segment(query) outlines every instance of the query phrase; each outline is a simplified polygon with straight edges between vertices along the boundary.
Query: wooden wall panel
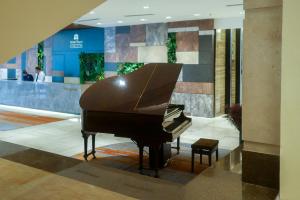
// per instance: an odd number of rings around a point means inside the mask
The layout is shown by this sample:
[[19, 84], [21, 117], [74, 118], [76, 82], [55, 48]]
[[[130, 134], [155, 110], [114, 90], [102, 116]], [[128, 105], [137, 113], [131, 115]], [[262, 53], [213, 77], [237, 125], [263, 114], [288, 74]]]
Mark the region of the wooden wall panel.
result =
[[220, 115], [225, 113], [225, 47], [226, 37], [225, 30], [221, 30], [216, 32], [216, 59], [215, 65], [216, 63], [215, 70], [215, 111], [216, 115]]

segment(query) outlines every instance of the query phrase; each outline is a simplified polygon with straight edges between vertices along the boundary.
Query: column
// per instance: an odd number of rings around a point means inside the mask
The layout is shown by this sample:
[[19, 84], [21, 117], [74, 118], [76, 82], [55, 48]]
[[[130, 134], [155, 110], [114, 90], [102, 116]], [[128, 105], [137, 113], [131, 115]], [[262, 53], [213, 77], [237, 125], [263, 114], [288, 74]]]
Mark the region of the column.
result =
[[245, 13], [244, 30], [244, 58], [243, 91], [243, 138], [245, 142], [243, 150], [243, 172], [242, 177], [243, 181], [274, 188], [279, 188], [279, 163], [280, 141], [280, 113], [281, 91], [281, 54], [282, 12], [282, 0], [244, 0]]

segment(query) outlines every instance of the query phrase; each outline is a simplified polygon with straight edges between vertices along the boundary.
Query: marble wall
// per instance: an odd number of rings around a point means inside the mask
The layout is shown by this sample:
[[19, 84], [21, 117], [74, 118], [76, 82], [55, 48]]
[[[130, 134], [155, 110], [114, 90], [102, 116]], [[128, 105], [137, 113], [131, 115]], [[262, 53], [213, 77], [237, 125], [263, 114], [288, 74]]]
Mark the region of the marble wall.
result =
[[213, 95], [201, 94], [179, 93], [174, 92], [171, 99], [171, 103], [178, 104], [184, 104], [185, 106], [185, 111], [188, 115], [206, 117], [212, 117], [214, 116], [213, 109], [214, 96]]
[[80, 114], [81, 110], [79, 105], [79, 101], [81, 94], [82, 90], [82, 86], [78, 84], [47, 83], [39, 83], [37, 84], [32, 82], [18, 81], [0, 81], [0, 104], [14, 106], [45, 110], [59, 112], [69, 113], [76, 114]]
[[213, 90], [214, 86], [213, 79], [213, 64], [208, 68], [202, 65], [204, 60], [200, 59], [201, 52], [209, 50], [207, 45], [199, 43], [201, 37], [199, 31], [214, 29], [213, 20], [195, 20], [193, 21], [187, 21], [172, 23], [164, 23], [137, 25], [133, 26], [113, 27], [105, 28], [105, 77], [115, 76], [118, 63], [128, 62], [151, 63], [155, 62], [164, 63], [168, 63], [167, 52], [167, 41], [169, 32], [175, 32], [176, 36], [177, 50], [176, 48], [177, 63], [183, 63], [184, 65], [181, 73], [174, 93], [172, 99], [172, 103], [184, 103], [186, 106], [186, 112], [191, 115], [205, 117], [214, 117], [214, 105]]

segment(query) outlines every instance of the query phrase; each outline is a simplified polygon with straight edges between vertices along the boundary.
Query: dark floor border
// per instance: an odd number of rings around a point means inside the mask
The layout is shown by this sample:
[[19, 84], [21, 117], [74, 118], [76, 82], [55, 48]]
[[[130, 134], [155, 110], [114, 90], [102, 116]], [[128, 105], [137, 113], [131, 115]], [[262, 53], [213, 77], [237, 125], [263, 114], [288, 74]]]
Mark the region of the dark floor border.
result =
[[242, 180], [245, 182], [249, 183], [263, 186], [268, 187], [279, 190], [280, 157], [278, 155], [274, 155], [254, 152], [242, 150]]

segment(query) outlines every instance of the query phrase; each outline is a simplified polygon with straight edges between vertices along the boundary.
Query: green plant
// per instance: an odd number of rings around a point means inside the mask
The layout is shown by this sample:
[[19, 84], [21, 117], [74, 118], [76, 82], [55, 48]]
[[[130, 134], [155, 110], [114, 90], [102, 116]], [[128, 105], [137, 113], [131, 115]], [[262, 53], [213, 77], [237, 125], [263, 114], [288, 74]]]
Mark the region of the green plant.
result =
[[82, 52], [79, 56], [80, 62], [80, 82], [83, 83], [86, 81], [95, 81], [104, 79], [104, 54], [102, 53], [86, 53]]
[[168, 51], [168, 63], [175, 63], [177, 62], [176, 53], [177, 44], [176, 43], [176, 33], [168, 33], [167, 47]]
[[144, 66], [144, 63], [119, 63], [118, 65], [117, 74], [120, 75], [124, 75], [132, 72], [138, 69], [143, 66]]
[[38, 65], [43, 71], [44, 67], [44, 43], [43, 41], [39, 43], [38, 44], [37, 55]]

